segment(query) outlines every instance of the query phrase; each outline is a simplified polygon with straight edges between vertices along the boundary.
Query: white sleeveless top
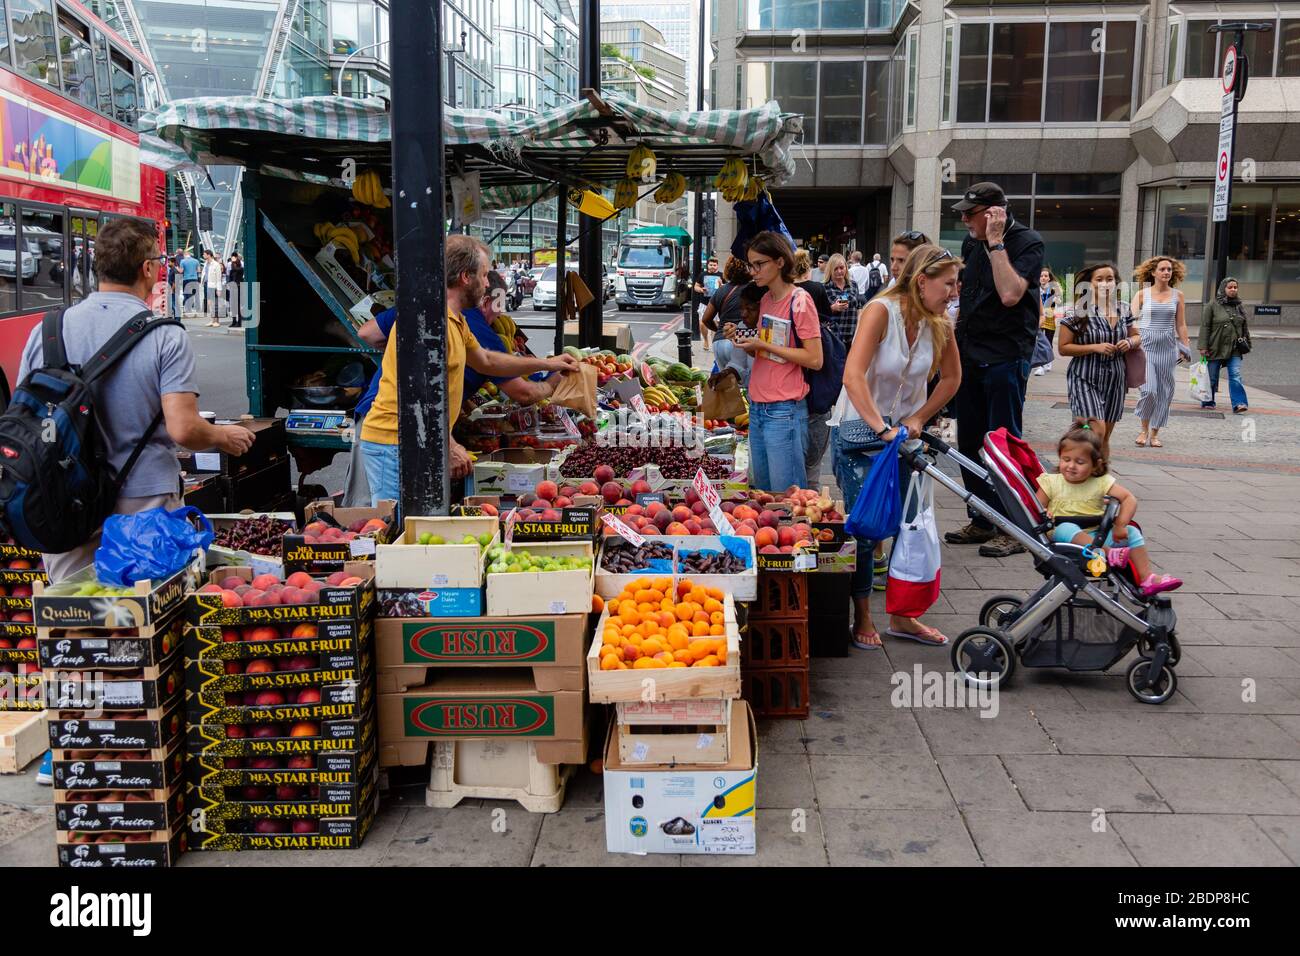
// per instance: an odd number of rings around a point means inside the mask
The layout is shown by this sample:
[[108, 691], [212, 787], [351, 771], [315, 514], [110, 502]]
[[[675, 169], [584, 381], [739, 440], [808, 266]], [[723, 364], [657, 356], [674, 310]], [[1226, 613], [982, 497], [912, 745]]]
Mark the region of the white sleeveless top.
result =
[[[903, 318], [898, 302], [892, 298], [881, 299], [889, 314], [884, 339], [878, 346], [866, 374], [868, 386], [880, 414], [896, 424], [920, 410], [927, 400], [927, 385], [934, 353], [932, 337], [924, 327], [920, 329], [915, 343], [909, 351]], [[849, 397], [847, 389], [843, 389], [828, 421], [828, 426], [838, 426], [841, 422], [859, 420], [861, 416]]]

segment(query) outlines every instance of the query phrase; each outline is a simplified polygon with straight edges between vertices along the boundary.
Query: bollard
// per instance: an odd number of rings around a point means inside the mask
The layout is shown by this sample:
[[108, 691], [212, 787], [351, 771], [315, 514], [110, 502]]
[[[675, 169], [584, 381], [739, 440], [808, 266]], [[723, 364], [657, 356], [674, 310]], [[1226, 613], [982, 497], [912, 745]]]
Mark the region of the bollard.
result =
[[691, 366], [693, 362], [692, 347], [692, 332], [688, 329], [684, 329], [676, 332], [678, 347], [678, 362], [687, 366]]

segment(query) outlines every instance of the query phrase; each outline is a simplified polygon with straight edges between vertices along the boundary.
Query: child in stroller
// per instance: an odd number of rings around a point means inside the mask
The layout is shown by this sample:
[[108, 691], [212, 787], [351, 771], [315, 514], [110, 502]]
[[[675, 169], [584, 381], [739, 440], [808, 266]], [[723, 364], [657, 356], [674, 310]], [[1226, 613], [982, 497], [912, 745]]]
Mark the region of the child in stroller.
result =
[[1131, 492], [1116, 483], [1104, 458], [1101, 437], [1084, 422], [1077, 422], [1058, 442], [1058, 472], [1037, 475], [1037, 498], [1054, 522], [1053, 542], [1089, 545], [1093, 538], [1082, 529], [1099, 523], [1106, 510], [1105, 498], [1109, 497], [1119, 502], [1120, 507], [1104, 545], [1109, 547], [1108, 564], [1116, 566], [1130, 565], [1141, 593], [1145, 598], [1181, 587], [1182, 581], [1174, 576], [1153, 574], [1140, 527], [1129, 526], [1137, 508], [1137, 499]]
[[[1036, 481], [1043, 470], [1039, 458], [1024, 441], [1000, 429], [986, 435], [978, 465], [929, 432], [920, 434], [918, 442], [907, 442], [900, 451], [913, 469], [921, 471], [961, 499], [967, 507], [1025, 546], [1045, 582], [1027, 598], [1008, 594], [991, 597], [980, 610], [979, 625], [963, 631], [952, 643], [951, 659], [954, 670], [970, 685], [996, 688], [1010, 679], [1017, 666], [1062, 668], [1080, 672], [1106, 671], [1136, 649], [1139, 655], [1126, 669], [1126, 687], [1141, 702], [1159, 705], [1173, 696], [1177, 685], [1174, 669], [1181, 654], [1176, 636], [1176, 617], [1168, 593], [1143, 594], [1129, 567], [1109, 564], [1103, 547], [1121, 510], [1121, 502], [1109, 497], [1089, 544], [1053, 540], [1056, 529], [1036, 495]], [[1002, 507], [998, 510], [964, 488], [960, 480], [938, 468], [931, 456], [941, 455], [993, 486]]]

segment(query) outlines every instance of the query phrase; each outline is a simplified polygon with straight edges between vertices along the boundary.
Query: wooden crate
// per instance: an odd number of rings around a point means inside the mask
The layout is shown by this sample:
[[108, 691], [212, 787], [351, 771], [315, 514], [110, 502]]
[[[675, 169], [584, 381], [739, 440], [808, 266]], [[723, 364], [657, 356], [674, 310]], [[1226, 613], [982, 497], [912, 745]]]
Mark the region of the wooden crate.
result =
[[637, 670], [633, 669], [604, 671], [600, 669], [599, 652], [609, 609], [603, 611], [587, 655], [588, 695], [591, 703], [614, 703], [646, 700], [647, 679], [653, 679], [654, 700], [676, 700], [692, 698], [737, 698], [740, 693], [740, 635], [736, 620], [736, 606], [731, 594], [724, 596], [724, 617], [727, 645], [727, 664], [717, 667], [696, 667]]
[[29, 712], [25, 711], [0, 712], [0, 774], [13, 774], [19, 772], [48, 749], [49, 742], [46, 727], [46, 711]]
[[452, 808], [465, 799], [492, 799], [517, 801], [529, 813], [556, 813], [563, 804], [567, 779], [573, 767], [541, 763], [537, 758], [536, 744], [525, 740], [464, 740], [435, 742], [425, 805], [436, 808]]
[[729, 761], [732, 750], [732, 726], [729, 720], [726, 724], [694, 725], [667, 724], [663, 725], [630, 725], [619, 723], [617, 727], [620, 761], [630, 766], [659, 766], [724, 764]]

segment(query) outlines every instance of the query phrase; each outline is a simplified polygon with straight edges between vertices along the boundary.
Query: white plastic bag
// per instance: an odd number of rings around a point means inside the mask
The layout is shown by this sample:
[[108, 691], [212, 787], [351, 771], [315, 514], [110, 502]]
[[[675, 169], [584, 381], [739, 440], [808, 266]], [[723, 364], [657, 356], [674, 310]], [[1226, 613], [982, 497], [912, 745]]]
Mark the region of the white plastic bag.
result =
[[904, 520], [897, 533], [891, 556], [886, 589], [886, 610], [888, 614], [916, 618], [925, 613], [937, 600], [940, 589], [940, 546], [934, 510], [934, 495], [933, 482], [927, 475], [913, 472], [903, 503], [904, 517], [908, 512], [911, 500], [915, 496], [919, 502], [917, 513], [911, 521]]
[[1201, 358], [1199, 362], [1191, 368], [1189, 383], [1189, 392], [1191, 401], [1200, 403], [1210, 401], [1212, 396], [1209, 384], [1209, 377], [1208, 363], [1205, 358]]

